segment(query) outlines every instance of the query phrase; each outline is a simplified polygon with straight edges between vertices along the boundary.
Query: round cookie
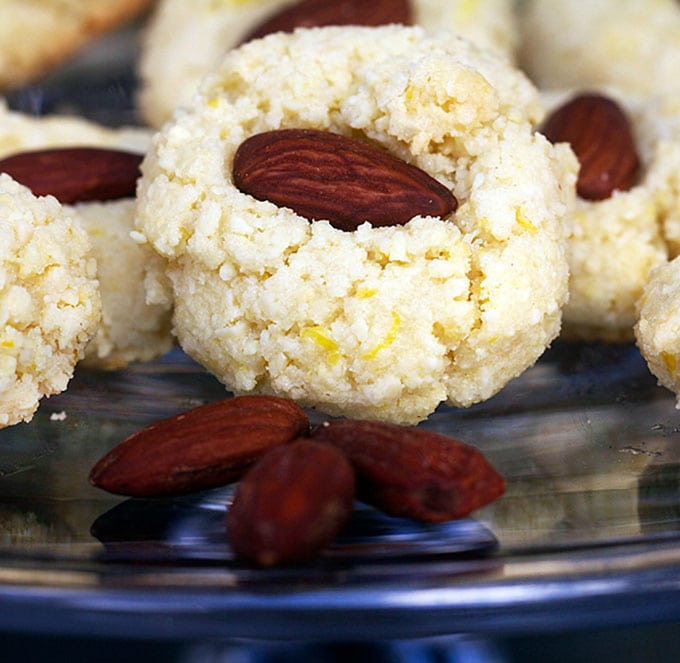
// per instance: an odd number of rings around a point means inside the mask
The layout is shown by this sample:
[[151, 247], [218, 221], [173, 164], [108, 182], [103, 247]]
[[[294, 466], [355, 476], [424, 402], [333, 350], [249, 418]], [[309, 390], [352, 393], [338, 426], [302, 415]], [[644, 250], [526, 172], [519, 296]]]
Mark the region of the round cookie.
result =
[[72, 377], [75, 365], [82, 358], [86, 346], [95, 333], [99, 323], [101, 309], [95, 262], [90, 253], [90, 244], [86, 232], [66, 215], [56, 199], [48, 196], [39, 198], [5, 174], [0, 175], [0, 427], [30, 420], [38, 407], [41, 398], [63, 391]]
[[[208, 368], [232, 391], [276, 393], [332, 414], [414, 423], [425, 418], [442, 402], [465, 406], [489, 397], [535, 361], [558, 332], [568, 279], [562, 219], [574, 195], [576, 162], [568, 146], [554, 146], [531, 129], [542, 110], [535, 88], [507, 61], [447, 33], [436, 39], [418, 27], [333, 27], [271, 35], [230, 52], [220, 67], [205, 79], [193, 103], [154, 137], [154, 144], [144, 160], [138, 191], [138, 228], [145, 238], [166, 258], [175, 297], [174, 329], [184, 350]], [[235, 150], [250, 135], [283, 128], [317, 129], [365, 140], [420, 168], [453, 192], [459, 203], [456, 213], [448, 218], [416, 216], [403, 225], [376, 227], [364, 222], [354, 231], [340, 230], [324, 220], [309, 220], [287, 208], [243, 194], [234, 184], [231, 173]]]
[[[296, 3], [291, 0], [194, 0], [190, 3], [185, 0], [161, 0], [152, 15], [143, 38], [139, 67], [141, 88], [138, 100], [142, 116], [153, 126], [160, 127], [171, 115], [175, 107], [189, 102], [202, 77], [218, 64], [228, 50], [240, 44], [245, 37], [272, 14]], [[407, 0], [412, 6], [413, 22], [431, 29], [450, 28], [486, 47], [494, 48], [512, 58], [517, 44], [518, 32], [512, 0]]]
[[590, 0], [586, 2], [575, 2], [571, 0], [523, 0], [520, 4], [519, 18], [521, 37], [519, 57], [522, 67], [541, 88], [567, 88], [610, 85], [632, 94], [658, 94], [680, 90], [677, 73], [680, 66], [680, 4], [675, 0]]
[[[84, 363], [102, 369], [116, 369], [134, 361], [146, 361], [158, 357], [170, 349], [174, 342], [171, 332], [171, 302], [162, 295], [168, 288], [157, 288], [156, 283], [165, 279], [163, 261], [150, 247], [136, 243], [131, 236], [134, 226], [135, 199], [130, 198], [99, 203], [91, 202], [64, 206], [68, 214], [85, 228], [90, 238], [97, 263], [103, 309], [101, 324], [96, 336], [87, 348]], [[149, 131], [136, 128], [111, 129], [77, 117], [61, 116], [35, 117], [12, 111], [0, 102], [0, 158], [16, 153], [51, 147], [92, 146], [126, 150], [143, 154], [152, 140]]]
[[635, 327], [635, 336], [638, 346], [652, 373], [657, 377], [660, 384], [676, 394], [680, 402], [680, 256], [667, 263], [658, 267], [653, 271], [638, 303], [638, 317]]
[[142, 154], [147, 150], [151, 142], [151, 133], [148, 129], [132, 127], [109, 128], [77, 116], [63, 115], [34, 116], [9, 109], [5, 101], [0, 98], [0, 157], [22, 151], [35, 150], [51, 147], [82, 146], [86, 145], [127, 150]]
[[[102, 303], [102, 320], [95, 337], [89, 345], [82, 364], [109, 370], [123, 367], [133, 362], [154, 360], [170, 350], [175, 342], [171, 332], [171, 300], [164, 296], [158, 298], [153, 294], [158, 291], [157, 281], [165, 281], [163, 260], [147, 245], [135, 242], [130, 235], [134, 231], [135, 200], [130, 198], [99, 203], [94, 202], [65, 207], [87, 232], [93, 245], [93, 254], [97, 262], [97, 275], [100, 283]], [[162, 288], [161, 292], [166, 293], [168, 288]]]
[[[676, 243], [669, 238], [680, 221], [680, 125], [672, 103], [667, 99], [638, 98], [608, 88], [597, 90], [597, 96], [613, 101], [625, 114], [630, 124], [640, 163], [633, 186], [625, 190], [616, 190], [606, 199], [592, 200], [579, 196], [569, 220], [570, 275], [569, 300], [563, 311], [563, 337], [588, 341], [625, 342], [633, 340], [633, 329], [636, 319], [635, 305], [652, 268], [665, 262], [677, 249]], [[549, 116], [558, 109], [585, 93], [592, 95], [593, 89], [543, 93]]]
[[151, 5], [151, 0], [2, 0], [2, 20], [0, 24], [0, 89], [18, 86], [34, 80], [70, 57], [91, 40], [105, 32], [119, 26], [137, 16]]
[[657, 156], [653, 173], [658, 182], [657, 186], [665, 192], [663, 197], [660, 218], [664, 237], [668, 250], [670, 259], [680, 255], [680, 93], [661, 95], [645, 102], [649, 109], [650, 115], [656, 119], [656, 146]]

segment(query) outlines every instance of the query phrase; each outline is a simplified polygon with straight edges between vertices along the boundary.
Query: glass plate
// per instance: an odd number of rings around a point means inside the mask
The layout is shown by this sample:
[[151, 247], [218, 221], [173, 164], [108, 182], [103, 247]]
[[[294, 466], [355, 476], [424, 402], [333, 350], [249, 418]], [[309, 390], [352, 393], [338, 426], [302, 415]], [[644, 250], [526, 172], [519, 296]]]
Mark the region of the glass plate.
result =
[[[389, 517], [359, 503], [347, 529], [317, 561], [306, 566], [267, 570], [251, 569], [232, 560], [223, 522], [232, 491], [230, 487], [180, 499], [126, 500], [89, 487], [88, 470], [101, 455], [140, 426], [226, 395], [222, 386], [177, 349], [160, 361], [109, 373], [79, 368], [67, 392], [46, 400], [32, 422], [0, 431], [0, 631], [166, 638], [214, 637], [301, 640], [418, 638], [467, 633], [534, 633], [548, 630], [680, 620], [680, 422], [672, 394], [658, 387], [635, 347], [556, 343], [533, 367], [490, 400], [468, 409], [441, 408], [423, 425], [478, 447], [507, 479], [508, 490], [500, 500], [459, 522], [430, 526]], [[110, 37], [41, 85], [17, 91], [8, 97], [12, 107], [29, 112], [77, 112], [112, 126], [133, 121], [134, 59], [137, 31], [132, 29]]]

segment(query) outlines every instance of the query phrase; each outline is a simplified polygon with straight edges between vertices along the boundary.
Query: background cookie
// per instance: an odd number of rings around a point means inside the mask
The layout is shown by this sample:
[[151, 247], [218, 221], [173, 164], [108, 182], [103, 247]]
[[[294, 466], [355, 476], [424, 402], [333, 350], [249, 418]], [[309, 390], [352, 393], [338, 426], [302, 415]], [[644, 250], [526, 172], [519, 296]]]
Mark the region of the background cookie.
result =
[[[130, 198], [100, 203], [92, 202], [64, 206], [70, 216], [87, 230], [93, 247], [93, 254], [97, 262], [103, 308], [102, 322], [96, 336], [87, 348], [85, 363], [102, 368], [118, 368], [132, 361], [145, 361], [161, 355], [173, 345], [170, 327], [170, 301], [154, 299], [155, 282], [164, 279], [162, 260], [148, 246], [140, 245], [131, 238], [134, 215], [134, 200]], [[0, 105], [0, 158], [16, 153], [49, 147], [82, 146], [110, 147], [144, 154], [152, 137], [148, 131], [134, 128], [109, 129], [76, 117], [55, 116], [35, 117], [8, 110], [4, 105]], [[144, 285], [149, 285], [149, 294]]]
[[[175, 297], [175, 329], [182, 347], [234, 391], [270, 391], [331, 413], [411, 422], [426, 418], [442, 400], [464, 406], [489, 397], [536, 360], [558, 331], [567, 287], [567, 267], [561, 221], [573, 192], [576, 164], [569, 148], [554, 148], [530, 127], [541, 109], [535, 89], [508, 62], [453, 36], [427, 37], [423, 29], [392, 26], [377, 28], [328, 28], [273, 35], [230, 52], [215, 74], [206, 79], [192, 107], [158, 133], [144, 163], [138, 194], [138, 228], [166, 259]], [[365, 223], [351, 233], [245, 194], [235, 187], [230, 173], [235, 152], [244, 139], [269, 129], [317, 128], [366, 140], [417, 166], [453, 192], [460, 205], [451, 219], [417, 215], [404, 225], [377, 228]]]
[[680, 257], [654, 270], [638, 303], [638, 318], [635, 328], [635, 335], [639, 348], [651, 371], [658, 379], [660, 384], [672, 391], [680, 400]]
[[108, 369], [116, 369], [136, 361], [149, 361], [162, 355], [172, 347], [174, 339], [171, 333], [171, 302], [167, 299], [153, 300], [155, 280], [165, 279], [163, 261], [147, 245], [134, 242], [130, 235], [134, 227], [135, 199], [124, 199], [101, 203], [85, 203], [66, 208], [88, 233], [93, 246], [93, 254], [97, 261], [97, 275], [101, 285], [102, 309], [102, 321], [92, 342], [88, 345], [83, 364]]
[[671, 258], [680, 255], [680, 93], [660, 95], [646, 100], [647, 114], [655, 119], [655, 130], [657, 155], [653, 176], [658, 182], [657, 187], [665, 191], [660, 219], [664, 238]]
[[522, 41], [519, 58], [523, 67], [534, 81], [542, 88], [566, 88], [611, 85], [631, 94], [661, 94], [680, 90], [677, 74], [680, 64], [680, 4], [675, 0], [590, 0], [586, 2], [575, 2], [571, 0], [524, 0], [519, 4]]
[[[589, 89], [543, 94], [550, 117], [568, 105], [575, 110], [578, 100], [598, 99], [605, 103], [613, 103], [627, 119], [639, 164], [629, 187], [617, 189], [603, 199], [590, 199], [585, 193], [578, 196], [573, 212], [569, 217], [570, 271], [570, 298], [564, 309], [563, 336], [574, 339], [616, 342], [632, 340], [636, 314], [635, 305], [652, 268], [665, 262], [675, 251], [674, 243], [667, 240], [666, 225], [676, 227], [680, 213], [680, 190], [677, 186], [680, 163], [680, 132], [673, 106], [660, 99], [639, 98], [610, 89]], [[588, 142], [589, 158], [594, 162], [593, 149], [595, 144], [588, 125], [599, 126], [599, 122], [590, 111], [578, 120], [584, 125], [580, 129]], [[623, 157], [618, 154], [614, 165], [619, 168]], [[608, 149], [603, 142], [601, 149]]]
[[138, 15], [152, 4], [152, 0], [2, 0], [2, 19], [0, 23], [0, 89], [21, 85], [40, 76], [65, 60], [92, 39], [106, 31], [120, 25]]
[[75, 367], [98, 327], [101, 311], [95, 263], [90, 254], [90, 243], [84, 230], [69, 218], [56, 200], [51, 197], [38, 198], [5, 174], [0, 174], [0, 427], [31, 419], [42, 397], [64, 391]]
[[[157, 7], [147, 28], [140, 57], [139, 70], [141, 85], [139, 100], [142, 115], [151, 124], [158, 127], [169, 118], [175, 107], [189, 102], [202, 76], [219, 63], [226, 52], [240, 43], [244, 37], [276, 11], [296, 3], [290, 0], [255, 0], [216, 2], [212, 0], [162, 0]], [[514, 52], [518, 36], [512, 0], [487, 0], [483, 2], [470, 2], [466, 0], [407, 0], [412, 6], [413, 22], [433, 29], [450, 28], [485, 46], [491, 47], [511, 56]]]

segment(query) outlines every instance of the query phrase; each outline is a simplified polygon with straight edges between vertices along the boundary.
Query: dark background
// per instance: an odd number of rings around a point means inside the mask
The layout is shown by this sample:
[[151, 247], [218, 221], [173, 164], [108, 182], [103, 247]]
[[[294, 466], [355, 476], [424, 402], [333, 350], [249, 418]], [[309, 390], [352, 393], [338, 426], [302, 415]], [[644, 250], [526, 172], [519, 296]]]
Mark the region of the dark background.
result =
[[78, 638], [58, 638], [25, 634], [0, 634], [0, 659], [5, 663], [69, 662], [124, 663], [310, 663], [466, 663], [510, 663], [530, 661], [543, 661], [550, 663], [596, 661], [600, 663], [675, 663], [680, 660], [680, 624], [668, 623], [592, 631], [564, 632], [514, 638], [484, 639], [474, 637], [436, 640], [432, 642], [408, 641], [389, 643], [336, 643], [332, 644], [290, 643], [135, 641]]

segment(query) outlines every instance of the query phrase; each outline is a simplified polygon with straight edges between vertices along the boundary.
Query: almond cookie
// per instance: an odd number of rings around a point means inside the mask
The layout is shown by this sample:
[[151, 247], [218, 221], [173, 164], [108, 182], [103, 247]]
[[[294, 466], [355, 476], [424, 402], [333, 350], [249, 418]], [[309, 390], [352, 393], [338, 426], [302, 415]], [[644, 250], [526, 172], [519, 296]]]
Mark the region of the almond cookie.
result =
[[659, 384], [676, 394], [680, 408], [680, 256], [669, 262], [658, 267], [652, 272], [638, 303], [638, 317], [635, 327], [635, 337], [639, 348], [651, 372], [658, 378]]
[[[169, 118], [175, 107], [189, 102], [202, 76], [219, 63], [226, 52], [246, 39], [274, 15], [302, 4], [303, 8], [310, 4], [309, 0], [302, 3], [291, 0], [196, 0], [190, 3], [185, 0], [161, 0], [152, 16], [143, 40], [139, 69], [141, 88], [139, 103], [142, 115], [152, 125], [158, 127]], [[488, 0], [484, 2], [465, 0], [382, 0], [374, 4], [355, 0], [344, 0], [337, 3], [337, 13], [361, 14], [354, 21], [409, 22], [429, 28], [449, 28], [485, 46], [496, 49], [509, 56], [514, 56], [518, 35], [512, 0]], [[322, 16], [295, 17], [307, 21], [304, 27], [334, 20], [328, 9], [336, 4], [313, 1], [310, 10]], [[271, 29], [288, 29], [293, 22], [278, 22]]]
[[[127, 198], [99, 203], [95, 202], [78, 204], [70, 209], [76, 221], [84, 227], [90, 237], [97, 262], [97, 273], [101, 286], [102, 308], [102, 321], [95, 337], [88, 347], [82, 364], [110, 370], [121, 368], [133, 362], [150, 361], [161, 356], [173, 346], [174, 338], [171, 332], [171, 300], [164, 296], [156, 297], [154, 293], [159, 292], [158, 281], [165, 282], [162, 260], [146, 245], [135, 242], [130, 235], [134, 228], [135, 199]], [[165, 294], [168, 290], [163, 286], [159, 291]]]
[[90, 253], [91, 246], [87, 234], [65, 211], [54, 197], [37, 197], [6, 174], [0, 176], [0, 427], [31, 420], [42, 398], [63, 391], [72, 377], [75, 365], [82, 357], [99, 324], [101, 309], [95, 262]]
[[519, 58], [524, 69], [540, 87], [557, 89], [590, 86], [613, 86], [625, 92], [636, 95], [660, 94], [680, 91], [677, 73], [680, 66], [680, 4], [675, 0], [591, 0], [584, 2], [569, 0], [523, 0], [520, 4], [519, 18], [522, 41]]
[[[99, 202], [84, 202], [64, 206], [68, 214], [85, 228], [90, 238], [97, 263], [103, 309], [102, 319], [96, 336], [87, 348], [84, 363], [100, 368], [112, 369], [121, 367], [133, 361], [146, 361], [159, 356], [172, 347], [170, 312], [171, 302], [162, 296], [157, 300], [155, 293], [165, 293], [166, 289], [156, 285], [159, 280], [164, 280], [163, 263], [153, 250], [134, 241], [130, 235], [134, 227], [134, 198]], [[151, 135], [148, 131], [135, 128], [110, 129], [77, 117], [57, 116], [35, 117], [12, 111], [0, 104], [0, 159], [19, 153], [51, 147], [86, 146], [120, 149], [143, 154], [150, 143]]]
[[[562, 219], [574, 195], [576, 161], [568, 146], [553, 146], [531, 128], [542, 109], [535, 88], [508, 61], [448, 33], [435, 38], [419, 27], [329, 27], [269, 35], [230, 52], [217, 70], [204, 81], [192, 104], [156, 135], [144, 162], [138, 190], [138, 226], [141, 236], [165, 257], [175, 299], [174, 326], [182, 347], [234, 392], [271, 392], [332, 414], [412, 423], [424, 419], [442, 402], [463, 406], [491, 397], [509, 380], [534, 363], [559, 330], [568, 277]], [[382, 154], [371, 175], [387, 182], [399, 179], [405, 167], [384, 165], [392, 157], [417, 171], [457, 200], [457, 211], [437, 216], [417, 213], [392, 225], [375, 225], [360, 215], [352, 229], [341, 229], [322, 216], [306, 217], [290, 208], [240, 191], [232, 175], [236, 152], [246, 139], [282, 129], [313, 130], [351, 139]], [[306, 203], [316, 202], [343, 212], [371, 201], [370, 186], [356, 195], [334, 194], [332, 185], [323, 195], [313, 195], [315, 189], [340, 180], [343, 171], [333, 153], [323, 154], [307, 143], [299, 162], [322, 174], [319, 182], [297, 177], [293, 193], [310, 190]], [[348, 160], [363, 172], [363, 156], [353, 155]], [[379, 217], [383, 206], [377, 201], [371, 210]], [[365, 174], [348, 185], [366, 182]]]
[[[563, 311], [563, 337], [588, 341], [627, 342], [633, 340], [633, 329], [636, 319], [636, 303], [653, 268], [666, 262], [677, 250], [677, 240], [672, 240], [680, 215], [679, 177], [680, 167], [680, 125], [671, 100], [636, 97], [610, 89], [590, 89], [544, 94], [549, 117], [540, 128], [551, 138], [583, 143], [583, 157], [579, 177], [577, 202], [569, 219], [570, 277], [569, 300]], [[612, 169], [607, 172], [605, 167], [609, 161]]]
[[107, 31], [119, 26], [137, 16], [152, 4], [151, 0], [2, 0], [2, 20], [0, 24], [0, 89], [18, 86], [36, 79], [75, 54], [81, 48], [96, 37]]

